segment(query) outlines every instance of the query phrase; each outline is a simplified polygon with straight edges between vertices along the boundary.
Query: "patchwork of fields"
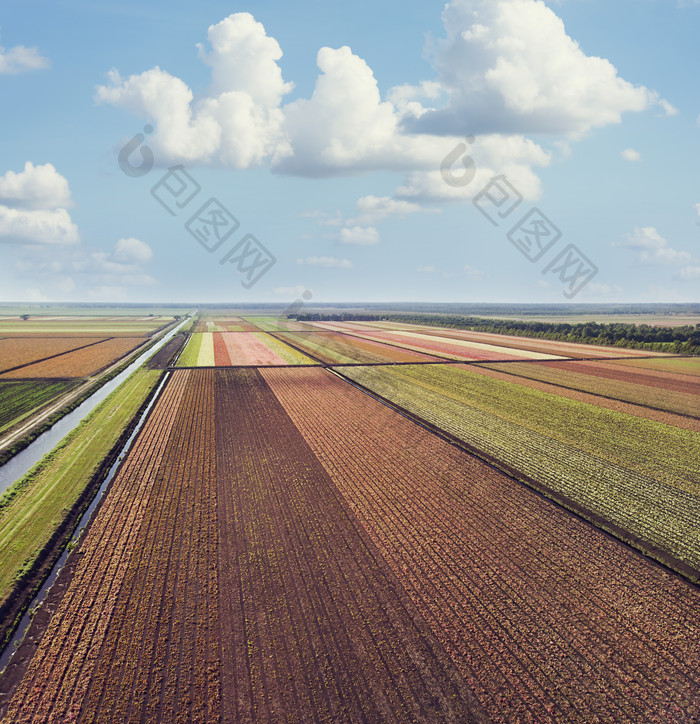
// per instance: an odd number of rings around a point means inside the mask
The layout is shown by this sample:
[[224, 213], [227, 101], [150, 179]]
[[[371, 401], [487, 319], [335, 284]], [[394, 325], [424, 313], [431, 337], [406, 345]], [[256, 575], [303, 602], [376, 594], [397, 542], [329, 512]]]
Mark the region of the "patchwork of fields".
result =
[[83, 384], [85, 391], [89, 386], [87, 380], [99, 375], [123, 358], [148, 345], [152, 336], [164, 327], [173, 323], [173, 317], [36, 317], [28, 319], [0, 318], [0, 435], [31, 420], [33, 415], [64, 398], [68, 401], [68, 393], [76, 391]]
[[[382, 323], [298, 323], [284, 318], [201, 317], [167, 376], [167, 381], [71, 560], [70, 575], [9, 680], [0, 681], [0, 714], [8, 721], [177, 721], [676, 722], [700, 719], [700, 372], [692, 359], [583, 345]], [[15, 388], [16, 408], [30, 391]], [[9, 570], [0, 547], [0, 576]], [[32, 394], [56, 395], [49, 384]]]

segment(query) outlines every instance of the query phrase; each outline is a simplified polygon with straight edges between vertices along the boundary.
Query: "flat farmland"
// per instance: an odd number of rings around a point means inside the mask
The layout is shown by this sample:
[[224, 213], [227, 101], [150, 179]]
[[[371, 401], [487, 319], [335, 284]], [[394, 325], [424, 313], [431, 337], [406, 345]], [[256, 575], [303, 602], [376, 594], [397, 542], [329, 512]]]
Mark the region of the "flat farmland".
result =
[[[334, 325], [334, 328], [352, 330], [354, 325], [366, 333], [372, 330], [390, 332], [409, 333], [432, 336], [483, 344], [507, 349], [527, 351], [563, 357], [582, 358], [629, 358], [649, 356], [649, 351], [566, 342], [476, 331], [449, 329], [421, 325], [399, 324], [392, 322], [375, 322], [355, 323], [349, 322]], [[663, 352], [656, 355], [663, 356]]]
[[621, 367], [636, 367], [644, 369], [651, 369], [700, 377], [700, 358], [696, 357], [672, 357], [663, 359], [625, 360], [619, 360], [614, 363]]
[[688, 375], [677, 374], [649, 369], [623, 367], [611, 362], [581, 362], [568, 361], [551, 363], [503, 364], [487, 364], [487, 368], [512, 375], [547, 382], [565, 387], [671, 412], [700, 418], [700, 380]]
[[78, 384], [78, 380], [66, 380], [43, 379], [39, 380], [28, 380], [0, 381], [0, 434], [12, 427], [33, 413], [72, 389]]
[[206, 332], [193, 334], [178, 362], [179, 367], [259, 366], [280, 365], [298, 365], [313, 364], [313, 360], [276, 338], [266, 333], [254, 332]]
[[[166, 372], [141, 370], [134, 379], [130, 411], [163, 374], [166, 383], [13, 662], [0, 677], [0, 721], [275, 722], [615, 722], [655, 724], [700, 721], [700, 421], [696, 414], [698, 379], [683, 357], [628, 358], [625, 350], [414, 326], [365, 323], [306, 323], [221, 309], [200, 317], [161, 356]], [[0, 501], [0, 553], [7, 557], [5, 591], [30, 559], [12, 541], [30, 550], [42, 522], [61, 518], [62, 485], [75, 497], [82, 485], [70, 466], [88, 467], [94, 456], [76, 434], [74, 464], [67, 452], [38, 470], [39, 477]], [[22, 395], [51, 396], [50, 380], [0, 380], [20, 411]], [[106, 404], [90, 428], [90, 445], [103, 444], [100, 427], [119, 429]], [[81, 351], [65, 350], [48, 363]]]
[[87, 337], [31, 337], [0, 338], [0, 372], [25, 366], [37, 361], [58, 356], [77, 349], [97, 344], [103, 340]]
[[360, 363], [426, 362], [439, 360], [435, 356], [371, 340], [333, 332], [280, 332], [275, 335], [277, 339], [287, 341], [320, 361], [331, 364]]
[[[606, 409], [482, 375], [468, 367], [458, 368], [444, 365], [426, 366], [345, 368], [343, 374], [452, 435], [543, 489], [560, 495], [605, 525], [606, 521], [622, 530], [619, 534], [631, 540], [648, 552], [668, 556], [680, 566], [689, 566], [696, 578], [700, 569], [700, 496], [696, 485], [700, 475], [700, 433]], [[654, 455], [647, 454], [650, 439], [654, 441]]]
[[380, 342], [403, 349], [457, 361], [540, 359], [557, 359], [563, 357], [546, 352], [504, 346], [504, 337], [499, 345], [434, 334], [404, 330], [378, 330], [358, 330], [352, 331], [353, 336], [373, 341]]
[[99, 341], [95, 344], [58, 355], [46, 360], [22, 366], [1, 374], [0, 379], [59, 378], [75, 378], [93, 375], [145, 343], [145, 339], [141, 337], [120, 337]]
[[18, 318], [0, 319], [0, 337], [11, 336], [52, 336], [87, 337], [148, 336], [173, 321], [172, 317], [54, 317], [31, 316], [27, 321]]
[[73, 579], [6, 713], [13, 721], [62, 720], [233, 721], [325, 720], [330, 721], [487, 721], [486, 714], [455, 665], [257, 370], [186, 370], [175, 373], [81, 547], [81, 556]]

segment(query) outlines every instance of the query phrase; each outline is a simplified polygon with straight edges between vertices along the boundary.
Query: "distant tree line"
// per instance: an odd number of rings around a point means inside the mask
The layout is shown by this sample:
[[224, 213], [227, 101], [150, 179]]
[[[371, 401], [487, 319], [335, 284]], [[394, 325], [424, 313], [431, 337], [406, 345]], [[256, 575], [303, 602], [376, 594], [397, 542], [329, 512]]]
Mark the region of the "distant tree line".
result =
[[342, 313], [336, 314], [302, 313], [295, 316], [300, 321], [388, 321], [426, 325], [518, 336], [540, 338], [552, 340], [647, 350], [651, 352], [664, 352], [700, 356], [700, 324], [675, 327], [667, 327], [618, 323], [552, 323], [548, 322], [487, 319], [459, 315], [391, 314], [385, 315]]

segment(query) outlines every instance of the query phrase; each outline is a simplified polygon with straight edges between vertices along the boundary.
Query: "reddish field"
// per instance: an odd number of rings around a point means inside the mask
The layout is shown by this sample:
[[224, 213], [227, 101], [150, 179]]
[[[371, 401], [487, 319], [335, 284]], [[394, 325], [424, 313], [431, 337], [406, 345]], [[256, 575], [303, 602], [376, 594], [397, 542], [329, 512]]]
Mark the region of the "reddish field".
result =
[[225, 365], [287, 365], [285, 361], [268, 347], [261, 340], [249, 333], [214, 333], [214, 349], [216, 366]]
[[700, 714], [698, 644], [700, 640], [700, 592], [681, 579], [666, 572], [484, 464], [432, 436], [379, 403], [322, 370], [269, 370], [261, 371], [291, 417], [461, 671], [495, 721], [691, 721]]
[[370, 324], [366, 323], [341, 322], [333, 324], [316, 323], [320, 326], [341, 331], [356, 332], [366, 334], [377, 332], [389, 332], [393, 329], [405, 331], [411, 331], [422, 334], [475, 342], [567, 357], [589, 358], [610, 357], [642, 357], [651, 355], [650, 351], [581, 344], [552, 340], [522, 337], [483, 332], [439, 328], [420, 325], [385, 323]]
[[95, 373], [106, 367], [145, 342], [143, 337], [129, 337], [104, 340], [94, 345], [73, 351], [45, 361], [34, 363], [0, 375], [3, 379], [18, 378], [63, 378], [84, 377]]
[[510, 375], [512, 381], [529, 378], [561, 386], [656, 409], [688, 416], [700, 417], [700, 382], [690, 376], [654, 371], [645, 371], [619, 367], [609, 362], [591, 362], [563, 361], [565, 362], [489, 364], [484, 366]]
[[388, 344], [364, 338], [332, 332], [298, 333], [279, 333], [275, 335], [280, 340], [287, 341], [317, 359], [328, 364], [348, 362], [379, 363], [406, 362], [419, 362], [440, 361], [437, 357]]
[[39, 338], [16, 337], [0, 339], [0, 372], [30, 364], [38, 360], [59, 355], [78, 348], [99, 343], [99, 339], [92, 338], [70, 337], [56, 338], [49, 337]]
[[[430, 334], [423, 334], [421, 329], [422, 337], [408, 337], [394, 332], [377, 330], [377, 331], [364, 331], [355, 333], [362, 338], [385, 342], [400, 348], [409, 349], [450, 359], [469, 361], [489, 360], [496, 361], [523, 360], [523, 355], [508, 354], [507, 348], [503, 347], [503, 352], [499, 351], [482, 349], [455, 344], [450, 344], [449, 340], [446, 335], [441, 335], [442, 339]], [[536, 352], [532, 354], [541, 354], [541, 352]]]
[[84, 540], [75, 575], [10, 704], [8, 718], [14, 721], [386, 721], [479, 722], [487, 719], [459, 672], [259, 373], [253, 370], [191, 370], [175, 372]]

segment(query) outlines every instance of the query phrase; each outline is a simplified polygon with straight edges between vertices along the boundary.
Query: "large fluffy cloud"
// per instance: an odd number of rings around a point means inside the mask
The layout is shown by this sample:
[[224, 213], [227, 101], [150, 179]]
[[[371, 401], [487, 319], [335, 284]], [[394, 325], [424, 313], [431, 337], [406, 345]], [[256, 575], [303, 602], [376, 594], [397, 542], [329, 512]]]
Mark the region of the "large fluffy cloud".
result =
[[[656, 94], [641, 86], [635, 86], [619, 77], [614, 66], [606, 59], [586, 55], [577, 42], [568, 36], [563, 21], [541, 0], [453, 0], [446, 5], [443, 15], [446, 37], [437, 47], [435, 62], [442, 86], [449, 92], [450, 100], [447, 107], [423, 113], [411, 126], [424, 132], [449, 134], [472, 133], [526, 133], [581, 134], [593, 128], [619, 122], [624, 112], [643, 110], [660, 101]], [[665, 103], [666, 112], [673, 107]]]
[[79, 243], [80, 239], [77, 227], [72, 221], [66, 207], [72, 204], [68, 182], [55, 168], [52, 164], [36, 165], [27, 160], [23, 171], [17, 172], [10, 170], [0, 177], [0, 242], [58, 245], [70, 245]]
[[199, 46], [200, 59], [212, 68], [212, 83], [209, 93], [195, 101], [193, 92], [184, 82], [157, 67], [124, 80], [115, 69], [109, 75], [110, 84], [97, 89], [95, 100], [131, 110], [143, 118], [153, 120], [157, 126], [156, 134], [148, 141], [162, 160], [222, 164], [236, 168], [245, 168], [290, 152], [282, 129], [283, 115], [280, 106], [282, 97], [291, 90], [292, 84], [284, 83], [277, 61], [283, 55], [277, 41], [267, 36], [264, 27], [248, 13], [238, 13], [209, 28], [208, 35], [211, 51]]
[[[623, 80], [609, 60], [588, 56], [567, 33], [561, 19], [540, 0], [452, 0], [444, 8], [445, 38], [439, 42], [434, 60], [437, 79], [393, 87], [383, 98], [371, 67], [348, 47], [319, 49], [317, 56], [319, 72], [311, 97], [284, 102], [293, 85], [283, 79], [280, 46], [249, 13], [235, 13], [208, 29], [208, 45], [199, 47], [199, 57], [211, 70], [211, 86], [197, 98], [185, 82], [157, 67], [126, 79], [113, 70], [108, 84], [97, 88], [96, 101], [126, 108], [155, 123], [156, 131], [149, 141], [160, 163], [199, 163], [244, 168], [265, 163], [275, 172], [310, 177], [326, 177], [378, 171], [402, 172], [405, 179], [392, 197], [384, 197], [384, 208], [360, 209], [360, 217], [344, 221], [343, 243], [375, 243], [374, 222], [395, 213], [411, 213], [417, 205], [469, 199], [497, 175], [505, 174], [526, 200], [538, 199], [542, 188], [535, 169], [549, 165], [553, 154], [526, 136], [532, 132], [550, 136], [553, 143], [574, 138], [599, 126], [619, 122], [623, 113], [643, 110], [658, 102], [669, 114], [675, 109], [651, 91]], [[475, 177], [469, 185], [446, 184], [439, 170], [442, 159], [469, 133], [477, 136], [468, 150], [476, 165]]]

